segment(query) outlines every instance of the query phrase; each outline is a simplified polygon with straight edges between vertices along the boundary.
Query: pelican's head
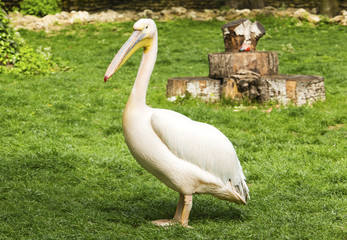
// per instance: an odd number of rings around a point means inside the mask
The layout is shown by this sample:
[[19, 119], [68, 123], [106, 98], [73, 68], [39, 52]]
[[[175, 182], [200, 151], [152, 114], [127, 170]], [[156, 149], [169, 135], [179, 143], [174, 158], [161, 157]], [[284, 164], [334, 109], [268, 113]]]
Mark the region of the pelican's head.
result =
[[150, 49], [152, 45], [153, 39], [157, 32], [156, 26], [153, 20], [149, 19], [141, 19], [135, 23], [133, 27], [134, 31], [133, 33], [126, 42], [121, 48], [115, 56], [108, 68], [105, 74], [104, 80], [105, 82], [120, 68], [135, 51], [142, 47], [144, 52], [147, 53]]

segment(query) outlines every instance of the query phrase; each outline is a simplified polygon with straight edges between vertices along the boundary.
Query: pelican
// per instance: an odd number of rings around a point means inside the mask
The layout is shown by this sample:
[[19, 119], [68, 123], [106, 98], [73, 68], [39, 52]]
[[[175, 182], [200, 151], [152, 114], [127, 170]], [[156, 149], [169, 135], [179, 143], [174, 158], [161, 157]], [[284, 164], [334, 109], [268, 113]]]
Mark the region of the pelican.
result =
[[213, 126], [192, 120], [185, 116], [173, 111], [153, 108], [146, 105], [146, 94], [151, 74], [155, 64], [158, 47], [158, 35], [155, 22], [150, 19], [141, 19], [132, 26], [134, 31], [130, 37], [117, 53], [108, 67], [104, 77], [105, 82], [119, 69], [136, 50], [143, 48], [142, 60], [132, 89], [123, 114], [122, 124], [125, 141], [132, 155], [141, 166], [169, 187], [179, 193], [179, 200], [173, 219], [163, 219], [152, 221], [155, 225], [166, 226], [178, 223], [188, 228], [188, 220], [192, 205], [193, 194], [210, 194], [220, 199], [245, 205], [249, 196], [249, 192], [241, 166], [233, 146], [226, 136]]

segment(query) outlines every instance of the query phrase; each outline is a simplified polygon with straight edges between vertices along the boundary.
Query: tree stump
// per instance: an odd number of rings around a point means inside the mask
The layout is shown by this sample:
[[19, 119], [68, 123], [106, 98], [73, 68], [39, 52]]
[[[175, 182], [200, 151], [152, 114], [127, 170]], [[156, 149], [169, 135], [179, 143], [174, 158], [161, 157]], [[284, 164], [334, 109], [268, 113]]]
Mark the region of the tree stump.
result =
[[226, 99], [240, 100], [242, 99], [242, 95], [237, 85], [237, 81], [233, 78], [226, 78], [223, 80], [222, 91], [222, 97]]
[[167, 88], [167, 97], [169, 101], [174, 101], [178, 98], [176, 96], [183, 97], [190, 95], [193, 97], [198, 97], [206, 101], [216, 102], [220, 100], [221, 92], [221, 80], [208, 78], [209, 77], [184, 77], [180, 78], [172, 78], [168, 79]]
[[265, 33], [265, 29], [257, 20], [253, 23], [246, 19], [240, 19], [228, 23], [222, 26], [225, 48], [225, 52], [249, 51], [256, 51], [256, 46], [258, 41]]
[[212, 53], [208, 54], [209, 68], [209, 77], [194, 77], [172, 78], [168, 79], [167, 90], [167, 98], [171, 101], [177, 100], [177, 96], [183, 97], [189, 95], [200, 98], [206, 101], [218, 101], [222, 97], [237, 100], [241, 100], [245, 99], [256, 100], [261, 102], [274, 101], [285, 105], [291, 102], [298, 105], [310, 104], [318, 100], [325, 100], [324, 78], [320, 76], [300, 75], [278, 75], [278, 68], [279, 62], [277, 52], [261, 51], [255, 51], [257, 42], [261, 36], [265, 35], [265, 30], [259, 22], [252, 23], [247, 19], [241, 19], [226, 24], [222, 26], [226, 52], [222, 53]]
[[258, 90], [259, 81], [261, 76], [255, 72], [249, 71], [245, 70], [247, 71], [242, 71], [236, 74], [231, 75], [229, 78], [224, 78], [223, 80], [222, 91], [222, 96], [227, 99], [233, 99], [237, 100], [246, 99], [255, 99], [259, 98], [260, 94]]
[[259, 84], [258, 89], [260, 93], [260, 102], [274, 101], [278, 101], [280, 103], [285, 105], [291, 102], [299, 106], [306, 104], [311, 104], [314, 102], [319, 100], [324, 101], [325, 99], [325, 95], [324, 78], [320, 76], [308, 75], [276, 75], [272, 76], [261, 76]]
[[266, 51], [262, 52], [258, 52], [236, 52], [216, 53], [212, 53], [208, 54], [209, 66], [209, 77], [212, 78], [219, 79], [228, 78], [237, 73], [243, 70], [249, 70], [257, 73], [261, 75], [278, 75], [278, 67], [279, 61], [277, 52], [268, 52]]
[[340, 9], [339, 8], [339, 1], [337, 0], [320, 0], [320, 14], [325, 15], [326, 15], [331, 18], [337, 15]]

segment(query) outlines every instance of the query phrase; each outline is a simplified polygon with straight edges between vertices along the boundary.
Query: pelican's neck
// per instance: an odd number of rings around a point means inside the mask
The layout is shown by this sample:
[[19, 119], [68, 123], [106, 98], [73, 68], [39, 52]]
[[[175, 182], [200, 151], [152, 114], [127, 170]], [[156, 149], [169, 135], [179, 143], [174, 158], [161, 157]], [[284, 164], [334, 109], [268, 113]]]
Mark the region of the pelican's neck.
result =
[[149, 82], [156, 60], [157, 53], [158, 47], [158, 42], [157, 33], [153, 38], [152, 46], [150, 48], [147, 53], [143, 53], [140, 66], [138, 71], [137, 76], [130, 95], [128, 102], [128, 104], [138, 107], [142, 106], [146, 106], [146, 95]]

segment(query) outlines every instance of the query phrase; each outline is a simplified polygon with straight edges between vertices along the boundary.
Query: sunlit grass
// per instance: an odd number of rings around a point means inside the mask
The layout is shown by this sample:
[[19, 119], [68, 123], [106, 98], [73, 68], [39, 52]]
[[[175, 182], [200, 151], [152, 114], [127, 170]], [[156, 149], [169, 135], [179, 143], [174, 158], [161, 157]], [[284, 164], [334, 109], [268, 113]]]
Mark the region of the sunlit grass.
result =
[[[347, 27], [323, 25], [314, 28], [308, 25], [298, 26], [289, 19], [261, 18], [268, 34], [259, 41], [258, 50], [271, 50], [280, 52], [280, 74], [313, 74], [325, 77], [326, 101], [303, 107], [248, 106], [240, 111], [235, 111], [235, 106], [227, 103], [209, 104], [194, 100], [185, 100], [178, 103], [170, 103], [165, 98], [166, 81], [169, 77], [190, 76], [208, 76], [207, 53], [224, 51], [223, 40], [220, 28], [224, 23], [216, 21], [206, 22], [196, 22], [185, 20], [157, 23], [159, 32], [159, 54], [148, 91], [147, 103], [153, 107], [167, 108], [180, 112], [195, 120], [206, 122], [222, 130], [234, 144], [249, 183], [251, 199], [247, 206], [240, 206], [221, 201], [210, 196], [196, 196], [189, 223], [195, 228], [189, 230], [178, 227], [163, 229], [150, 225], [150, 220], [173, 216], [178, 196], [139, 166], [131, 156], [123, 140], [121, 121], [122, 112], [137, 72], [141, 53], [136, 53], [118, 73], [107, 84], [103, 84], [103, 74], [116, 52], [131, 34], [133, 23], [123, 23], [74, 25], [58, 32], [48, 34], [25, 31], [20, 32], [26, 41], [35, 47], [51, 47], [53, 55], [69, 62], [74, 68], [68, 72], [63, 72], [48, 76], [0, 75], [0, 238], [5, 239], [234, 239], [344, 239], [346, 235], [346, 93], [347, 63], [345, 33]], [[264, 112], [271, 107], [273, 112]]]

